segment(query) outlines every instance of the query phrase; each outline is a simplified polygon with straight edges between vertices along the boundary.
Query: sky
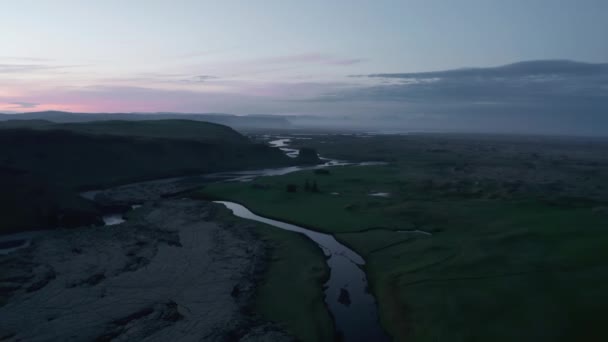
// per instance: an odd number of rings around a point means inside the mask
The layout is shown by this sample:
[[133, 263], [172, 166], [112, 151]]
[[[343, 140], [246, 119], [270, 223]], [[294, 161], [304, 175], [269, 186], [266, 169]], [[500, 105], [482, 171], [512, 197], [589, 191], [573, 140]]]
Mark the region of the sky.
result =
[[[0, 0], [0, 112], [59, 110], [82, 112], [207, 112], [337, 116], [347, 115], [401, 117], [415, 120], [463, 113], [490, 112], [499, 117], [506, 112], [551, 112], [553, 108], [541, 106], [555, 98], [568, 99], [582, 105], [570, 111], [601, 111], [607, 108], [608, 76], [603, 64], [608, 63], [608, 0], [510, 0], [410, 1], [368, 0], [297, 1], [105, 0]], [[491, 72], [502, 66], [527, 61], [536, 61], [515, 71], [508, 68], [497, 76]], [[450, 70], [477, 68], [490, 71], [484, 73], [455, 76]], [[585, 73], [589, 66], [597, 68]]]

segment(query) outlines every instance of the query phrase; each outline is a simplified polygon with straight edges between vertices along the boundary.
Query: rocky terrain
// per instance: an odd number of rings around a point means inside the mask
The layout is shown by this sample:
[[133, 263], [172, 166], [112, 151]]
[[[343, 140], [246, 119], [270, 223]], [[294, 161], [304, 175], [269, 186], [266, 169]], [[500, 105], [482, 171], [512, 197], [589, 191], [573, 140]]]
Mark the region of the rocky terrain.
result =
[[225, 341], [230, 340], [253, 341], [283, 341], [292, 339], [275, 326], [260, 320], [248, 310], [254, 293], [256, 280], [265, 268], [266, 245], [255, 237], [247, 223], [223, 224], [217, 222], [218, 207], [208, 202], [185, 199], [152, 200], [130, 213], [128, 221], [120, 225], [49, 231], [33, 240], [30, 246], [0, 258], [0, 341], [127, 341], [135, 340], [158, 341]]
[[189, 177], [183, 177], [169, 178], [128, 184], [101, 190], [95, 190], [81, 193], [81, 196], [91, 201], [93, 201], [106, 210], [125, 208], [131, 207], [131, 205], [144, 203], [148, 201], [157, 201], [165, 198], [178, 196], [180, 194], [199, 188], [211, 180], [203, 176], [191, 176]]

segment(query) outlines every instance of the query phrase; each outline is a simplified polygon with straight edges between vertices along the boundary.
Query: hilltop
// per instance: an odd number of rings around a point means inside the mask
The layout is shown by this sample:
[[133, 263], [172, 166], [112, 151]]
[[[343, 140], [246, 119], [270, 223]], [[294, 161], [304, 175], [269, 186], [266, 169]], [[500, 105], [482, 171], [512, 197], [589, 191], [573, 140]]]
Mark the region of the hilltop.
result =
[[5, 128], [28, 128], [40, 130], [65, 130], [84, 134], [160, 138], [200, 141], [232, 143], [244, 144], [249, 143], [248, 139], [233, 129], [223, 125], [208, 122], [185, 120], [161, 120], [135, 121], [113, 120], [94, 122], [70, 123], [56, 123], [45, 120], [8, 120], [10, 121], [0, 122], [0, 129]]
[[192, 113], [77, 113], [58, 111], [43, 111], [18, 114], [0, 114], [0, 121], [17, 120], [40, 120], [59, 123], [124, 120], [129, 121], [160, 120], [174, 119], [196, 121], [204, 121], [210, 123], [215, 123], [229, 126], [236, 129], [253, 129], [257, 128], [272, 129], [280, 129], [290, 128], [292, 124], [287, 118], [280, 116], [258, 114], [241, 116], [221, 113], [206, 113], [202, 114]]

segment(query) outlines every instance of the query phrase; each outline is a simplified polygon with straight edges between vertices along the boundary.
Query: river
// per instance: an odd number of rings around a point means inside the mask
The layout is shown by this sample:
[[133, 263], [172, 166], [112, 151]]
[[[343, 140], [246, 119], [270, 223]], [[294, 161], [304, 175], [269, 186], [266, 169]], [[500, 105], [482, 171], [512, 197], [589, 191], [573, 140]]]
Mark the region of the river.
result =
[[[235, 216], [267, 224], [282, 229], [300, 233], [308, 237], [322, 249], [327, 258], [327, 263], [330, 269], [330, 278], [324, 285], [325, 291], [325, 301], [334, 319], [338, 335], [345, 341], [389, 341], [388, 337], [380, 326], [376, 300], [370, 293], [365, 272], [361, 268], [365, 263], [364, 259], [354, 251], [337, 241], [333, 236], [284, 222], [263, 217], [255, 214], [241, 204], [224, 201], [216, 201], [232, 211]], [[246, 173], [235, 177], [230, 181], [249, 181], [259, 176], [278, 175], [308, 169], [314, 169], [346, 165], [372, 165], [385, 164], [376, 162], [352, 163], [320, 157], [326, 162], [318, 166], [260, 170], [263, 174], [255, 171]], [[281, 138], [276, 140], [269, 141], [270, 145], [282, 149], [288, 156], [297, 156], [298, 150], [288, 147], [289, 138]]]
[[379, 324], [376, 301], [369, 291], [366, 276], [361, 267], [365, 262], [362, 257], [352, 250], [339, 242], [331, 235], [318, 232], [298, 226], [280, 221], [263, 217], [255, 214], [240, 204], [224, 201], [216, 201], [232, 211], [235, 216], [267, 224], [278, 228], [303, 234], [316, 243], [323, 251], [327, 258], [327, 263], [330, 269], [330, 278], [325, 284], [325, 301], [334, 319], [338, 335], [345, 341], [387, 341], [388, 338]]

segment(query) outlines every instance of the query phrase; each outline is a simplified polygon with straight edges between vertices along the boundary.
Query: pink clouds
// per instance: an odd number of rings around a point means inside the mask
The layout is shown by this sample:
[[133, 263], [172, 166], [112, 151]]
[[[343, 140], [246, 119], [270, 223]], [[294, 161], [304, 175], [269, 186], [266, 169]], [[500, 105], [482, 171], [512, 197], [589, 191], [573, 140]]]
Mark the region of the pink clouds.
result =
[[151, 111], [170, 110], [184, 98], [175, 97], [176, 92], [140, 88], [124, 87], [89, 87], [78, 89], [56, 89], [49, 91], [36, 92], [26, 96], [19, 97], [19, 102], [25, 103], [36, 102], [35, 106], [24, 107], [16, 105], [18, 102], [0, 103], [0, 110], [16, 111], [21, 112], [34, 110], [60, 110], [80, 112], [96, 112]]
[[[187, 112], [228, 111], [240, 112], [247, 108], [254, 108], [256, 103], [262, 102], [261, 98], [247, 94], [209, 93], [186, 90], [174, 90], [118, 86], [97, 86], [77, 89], [55, 89], [48, 91], [41, 91], [22, 96], [11, 98], [0, 98], [0, 111], [23, 112], [35, 110], [60, 110], [80, 112], [158, 112], [162, 111]], [[25, 106], [19, 104], [30, 104]]]
[[339, 82], [340, 76], [331, 76], [331, 67], [337, 66], [336, 70], [343, 70], [342, 67], [360, 63], [362, 59], [338, 57], [320, 53], [302, 53], [275, 57], [258, 58], [230, 61], [220, 61], [194, 65], [151, 64], [132, 69], [117, 68], [108, 64], [93, 65], [89, 67], [74, 69], [75, 65], [63, 65], [24, 63], [0, 64], [0, 74], [5, 77], [0, 80], [0, 111], [21, 112], [36, 110], [57, 110], [87, 112], [102, 112], [215, 111], [242, 113], [273, 111], [291, 109], [284, 103], [316, 98], [325, 93], [351, 87], [355, 82], [351, 79], [347, 83]]
[[[0, 111], [20, 112], [50, 110], [57, 110], [79, 112], [223, 112], [238, 114], [263, 113], [271, 114], [304, 113], [315, 111], [324, 112], [324, 108], [316, 108], [305, 100], [317, 97], [321, 94], [329, 91], [346, 88], [351, 85], [336, 83], [257, 83], [245, 82], [233, 85], [239, 92], [209, 92], [180, 89], [162, 89], [120, 86], [97, 86], [77, 88], [57, 88], [26, 93], [19, 96], [9, 98], [0, 96]], [[333, 106], [324, 102], [326, 109]]]
[[70, 111], [81, 112], [92, 111], [85, 105], [74, 103], [69, 104], [65, 103], [54, 103], [36, 104], [32, 103], [32, 105], [24, 106], [20, 103], [14, 103], [16, 102], [9, 103], [0, 101], [0, 112], [18, 112], [41, 111], [53, 110], [62, 111]]

